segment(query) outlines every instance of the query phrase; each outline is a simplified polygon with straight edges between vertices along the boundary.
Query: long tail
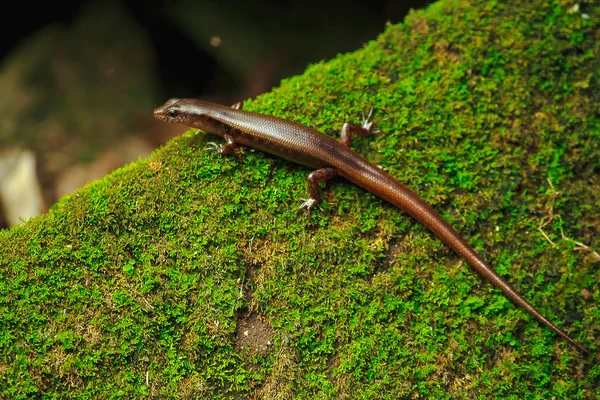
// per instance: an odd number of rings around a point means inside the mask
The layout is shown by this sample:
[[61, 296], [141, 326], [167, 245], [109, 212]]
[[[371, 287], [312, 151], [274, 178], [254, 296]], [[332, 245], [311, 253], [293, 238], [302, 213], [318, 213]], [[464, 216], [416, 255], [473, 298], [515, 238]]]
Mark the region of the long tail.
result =
[[347, 171], [343, 175], [349, 180], [390, 203], [410, 215], [433, 232], [436, 236], [460, 255], [480, 274], [501, 290], [515, 303], [523, 308], [538, 320], [583, 352], [588, 354], [588, 350], [574, 340], [541, 314], [531, 305], [482, 258], [462, 237], [459, 233], [448, 224], [438, 212], [407, 187], [379, 168], [372, 166], [361, 172], [360, 176], [352, 176], [354, 171]]

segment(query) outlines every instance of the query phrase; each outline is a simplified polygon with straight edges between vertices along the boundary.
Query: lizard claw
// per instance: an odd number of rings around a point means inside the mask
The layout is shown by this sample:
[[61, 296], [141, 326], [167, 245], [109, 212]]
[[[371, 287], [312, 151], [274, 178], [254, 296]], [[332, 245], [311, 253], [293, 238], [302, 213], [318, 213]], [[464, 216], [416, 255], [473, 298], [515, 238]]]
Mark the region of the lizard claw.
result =
[[205, 148], [205, 150], [209, 150], [211, 151], [216, 150], [217, 152], [220, 147], [217, 143], [213, 142], [209, 142]]
[[373, 116], [373, 107], [371, 107], [369, 112], [365, 119], [365, 117], [364, 113], [361, 112], [362, 116], [362, 127], [368, 131], [370, 132], [371, 128], [373, 124], [373, 121], [371, 121], [371, 117]]
[[300, 206], [298, 209], [307, 208], [310, 212], [310, 208], [314, 206], [316, 204], [316, 200], [312, 198], [308, 198], [310, 199], [300, 199], [304, 201]]

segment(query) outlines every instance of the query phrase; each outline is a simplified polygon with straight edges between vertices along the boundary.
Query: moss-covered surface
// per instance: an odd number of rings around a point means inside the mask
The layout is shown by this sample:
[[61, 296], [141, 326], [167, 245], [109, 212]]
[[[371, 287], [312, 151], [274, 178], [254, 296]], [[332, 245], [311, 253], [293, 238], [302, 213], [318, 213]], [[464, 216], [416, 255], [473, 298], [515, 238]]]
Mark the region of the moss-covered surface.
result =
[[[322, 208], [309, 215], [295, 211], [306, 194], [307, 169], [248, 148], [227, 159], [203, 149], [212, 138], [190, 132], [157, 150], [151, 157], [121, 169], [63, 199], [46, 214], [0, 234], [0, 397], [5, 398], [112, 398], [127, 397], [196, 398], [595, 398], [600, 379], [597, 351], [600, 336], [599, 277], [600, 223], [600, 9], [597, 3], [557, 1], [511, 2], [445, 0], [409, 17], [360, 50], [308, 68], [304, 75], [287, 79], [280, 87], [246, 104], [245, 108], [296, 120], [335, 136], [343, 121], [358, 120], [361, 111], [374, 105], [381, 134], [355, 140], [354, 148], [410, 186], [441, 212], [529, 301], [593, 352], [586, 358], [518, 308], [415, 221], [393, 207], [339, 178], [330, 182]], [[590, 247], [580, 249], [560, 234]]]

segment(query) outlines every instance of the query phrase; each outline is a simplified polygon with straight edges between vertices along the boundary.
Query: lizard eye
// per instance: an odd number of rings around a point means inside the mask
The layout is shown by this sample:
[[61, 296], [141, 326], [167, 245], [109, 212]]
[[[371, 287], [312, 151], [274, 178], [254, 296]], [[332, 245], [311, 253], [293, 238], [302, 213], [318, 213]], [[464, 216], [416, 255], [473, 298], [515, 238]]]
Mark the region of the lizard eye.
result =
[[170, 118], [175, 118], [177, 116], [177, 112], [174, 110], [170, 110], [167, 112], [167, 116]]

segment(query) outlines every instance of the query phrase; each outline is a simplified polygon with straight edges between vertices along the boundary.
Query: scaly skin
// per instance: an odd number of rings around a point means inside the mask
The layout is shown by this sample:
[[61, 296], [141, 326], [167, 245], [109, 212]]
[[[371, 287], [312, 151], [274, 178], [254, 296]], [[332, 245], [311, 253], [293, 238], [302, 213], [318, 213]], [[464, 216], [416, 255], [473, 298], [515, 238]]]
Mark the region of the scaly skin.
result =
[[227, 143], [222, 146], [212, 145], [220, 154], [227, 155], [238, 145], [253, 147], [277, 156], [316, 169], [308, 178], [310, 197], [301, 207], [310, 208], [320, 202], [320, 191], [318, 183], [340, 175], [360, 187], [387, 201], [416, 219], [461, 256], [478, 272], [518, 305], [581, 351], [587, 353], [586, 349], [575, 341], [535, 309], [478, 254], [443, 218], [440, 214], [406, 186], [350, 149], [352, 133], [364, 136], [370, 134], [371, 122], [364, 120], [362, 125], [346, 123], [342, 130], [341, 141], [337, 141], [315, 130], [294, 122], [275, 117], [241, 110], [241, 102], [231, 107], [194, 99], [172, 99], [154, 111], [154, 117], [165, 122], [178, 123], [203, 130], [223, 137]]

